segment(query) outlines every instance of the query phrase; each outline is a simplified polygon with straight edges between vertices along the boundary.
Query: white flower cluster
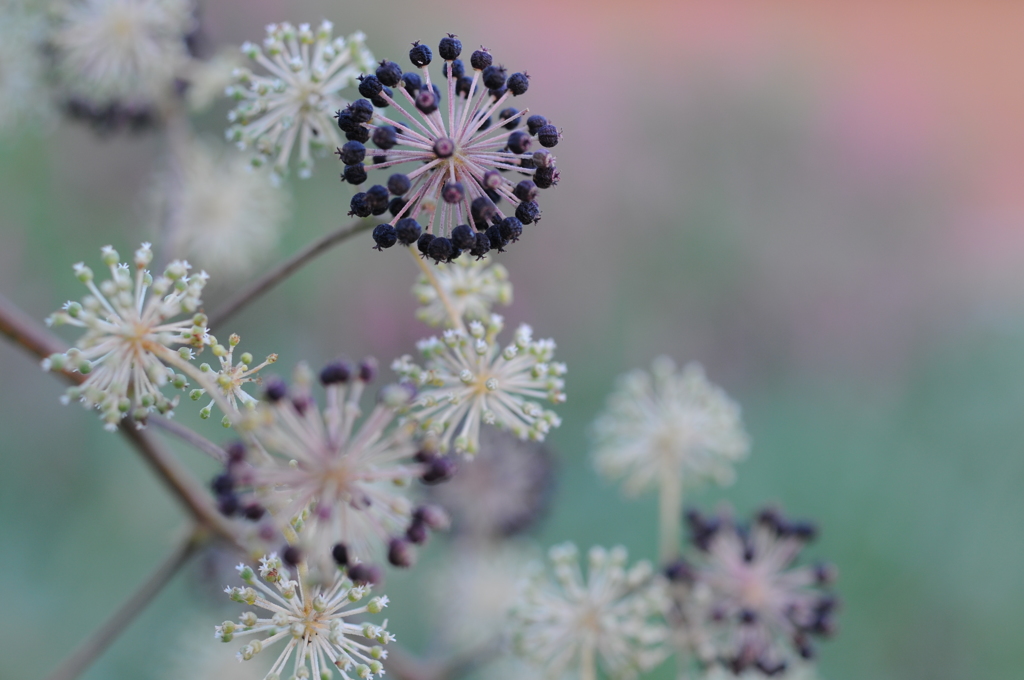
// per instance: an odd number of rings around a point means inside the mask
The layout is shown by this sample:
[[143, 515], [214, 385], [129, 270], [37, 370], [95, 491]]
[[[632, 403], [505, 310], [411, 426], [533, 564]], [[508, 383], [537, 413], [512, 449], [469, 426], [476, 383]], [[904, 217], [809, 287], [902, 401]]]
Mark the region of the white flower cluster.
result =
[[[210, 342], [205, 315], [196, 312], [207, 277], [205, 272], [190, 276], [188, 262], [176, 261], [168, 265], [163, 275], [156, 278], [145, 268], [153, 260], [150, 245], [145, 242], [134, 254], [135, 275], [111, 246], [102, 248], [102, 259], [112, 276], [97, 286], [91, 269], [82, 263], [74, 265], [76, 276], [91, 292], [80, 302], [69, 302], [46, 320], [48, 324], [77, 326], [86, 330], [76, 345], [63, 354], [52, 355], [43, 362], [44, 369], [75, 371], [88, 376], [81, 385], [69, 388], [66, 399], [79, 399], [86, 407], [99, 409], [108, 429], [113, 431], [121, 419], [130, 413], [136, 420], [143, 421], [151, 411], [169, 413], [178, 401], [166, 399], [160, 388], [169, 383], [181, 390], [187, 385], [186, 377], [173, 369], [186, 367], [195, 349], [201, 349]], [[187, 320], [169, 321], [181, 314], [194, 314]]]
[[612, 678], [633, 678], [641, 671], [649, 670], [664, 658], [667, 630], [659, 616], [665, 599], [649, 563], [643, 561], [626, 570], [628, 556], [625, 548], [618, 546], [609, 551], [600, 547], [592, 547], [587, 555], [588, 569], [585, 577], [580, 567], [578, 550], [574, 544], [568, 543], [552, 547], [549, 554], [552, 565], [553, 579], [537, 564], [513, 613], [517, 653], [546, 670], [547, 677], [558, 678], [571, 668], [581, 668], [581, 678], [596, 678], [596, 659]]
[[240, 662], [250, 660], [269, 646], [281, 640], [288, 642], [263, 680], [280, 680], [290, 659], [292, 670], [286, 677], [328, 679], [337, 671], [344, 680], [366, 680], [370, 677], [384, 675], [382, 661], [388, 655], [383, 646], [395, 639], [384, 627], [369, 623], [356, 623], [348, 620], [359, 615], [380, 613], [389, 602], [386, 596], [374, 597], [360, 607], [351, 606], [370, 595], [371, 585], [356, 585], [339, 570], [327, 585], [315, 585], [306, 580], [302, 564], [298, 568], [298, 579], [294, 581], [276, 553], [260, 559], [259, 578], [250, 566], [238, 565], [239, 574], [246, 587], [228, 587], [225, 591], [233, 601], [266, 610], [271, 615], [264, 618], [252, 611], [242, 613], [238, 622], [226, 621], [215, 629], [215, 637], [227, 643], [240, 636], [255, 636], [236, 654]]
[[71, 93], [98, 104], [116, 101], [145, 107], [159, 101], [171, 92], [175, 76], [189, 58], [185, 38], [195, 27], [194, 6], [190, 0], [68, 0], [57, 8], [58, 21], [51, 36], [61, 85]]
[[391, 367], [404, 379], [419, 389], [410, 416], [418, 421], [424, 429], [438, 436], [441, 449], [472, 455], [479, 450], [481, 423], [488, 423], [508, 430], [520, 438], [542, 441], [550, 429], [560, 425], [560, 419], [553, 411], [543, 408], [536, 400], [543, 399], [553, 403], [563, 403], [565, 364], [552, 361], [555, 349], [554, 340], [534, 340], [530, 326], [522, 325], [517, 329], [513, 342], [502, 349], [495, 339], [503, 327], [503, 318], [493, 314], [485, 324], [479, 321], [469, 322], [468, 331], [460, 329], [446, 330], [441, 338], [432, 337], [417, 344], [426, 360], [425, 367], [419, 366], [407, 355], [395, 361]]
[[325, 20], [316, 30], [306, 23], [296, 27], [288, 23], [268, 25], [263, 47], [247, 42], [242, 47], [243, 53], [262, 67], [268, 74], [257, 74], [245, 68], [235, 71], [237, 84], [229, 87], [226, 93], [240, 102], [228, 115], [232, 124], [227, 131], [227, 138], [242, 148], [255, 148], [259, 155], [252, 161], [258, 166], [269, 160], [277, 174], [285, 174], [293, 149], [298, 148], [298, 172], [301, 177], [309, 177], [313, 169], [313, 153], [323, 153], [341, 144], [340, 132], [332, 119], [334, 112], [348, 104], [340, 95], [341, 90], [356, 84], [359, 74], [372, 70], [374, 58], [364, 44], [365, 35], [357, 32], [347, 38], [333, 38], [333, 24]]
[[[508, 279], [508, 272], [505, 267], [490, 260], [478, 260], [463, 258], [448, 264], [438, 264], [432, 274], [436, 279], [436, 288], [427, 275], [422, 275], [413, 288], [413, 294], [422, 306], [416, 313], [418, 319], [433, 326], [450, 325], [453, 312], [460, 319], [487, 321], [494, 304], [509, 305], [512, 301], [512, 285]], [[437, 288], [444, 291], [450, 310]]]
[[251, 277], [254, 267], [262, 263], [277, 243], [281, 226], [287, 217], [289, 196], [283, 188], [274, 186], [268, 171], [253, 170], [246, 155], [230, 148], [218, 149], [203, 141], [192, 139], [176, 154], [177, 171], [160, 173], [155, 179], [152, 192], [153, 223], [171, 222], [174, 252], [188, 257], [198, 265], [217, 272], [218, 281]]
[[596, 441], [595, 460], [598, 469], [611, 479], [624, 478], [627, 493], [637, 493], [656, 488], [667, 478], [679, 480], [683, 485], [694, 486], [710, 478], [724, 485], [733, 479], [733, 464], [743, 459], [749, 451], [749, 440], [742, 425], [740, 407], [719, 388], [708, 381], [702, 368], [696, 364], [688, 364], [679, 375], [672, 360], [663, 356], [654, 362], [650, 373], [639, 370], [628, 373], [619, 379], [616, 391], [609, 396], [606, 409], [595, 422], [593, 429]]

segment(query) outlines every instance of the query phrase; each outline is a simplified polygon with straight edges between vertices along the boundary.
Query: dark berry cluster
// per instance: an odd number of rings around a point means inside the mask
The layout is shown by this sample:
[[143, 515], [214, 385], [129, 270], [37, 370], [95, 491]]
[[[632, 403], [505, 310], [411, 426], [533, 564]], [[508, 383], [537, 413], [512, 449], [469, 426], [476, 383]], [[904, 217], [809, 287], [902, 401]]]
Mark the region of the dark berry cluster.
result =
[[147, 131], [160, 125], [160, 121], [153, 107], [146, 105], [123, 104], [116, 101], [101, 105], [96, 104], [81, 98], [71, 98], [64, 102], [63, 107], [66, 114], [69, 118], [85, 123], [102, 135], [115, 133], [125, 130], [135, 133]]
[[445, 87], [432, 83], [428, 67], [434, 56], [427, 44], [414, 43], [408, 57], [418, 71], [406, 72], [394, 61], [382, 60], [375, 73], [361, 76], [359, 90], [363, 97], [336, 114], [338, 125], [349, 141], [336, 151], [344, 166], [342, 180], [357, 185], [365, 184], [370, 170], [390, 168], [409, 163], [417, 166], [407, 173], [395, 172], [385, 182], [353, 195], [349, 214], [361, 217], [389, 214], [390, 218], [373, 229], [374, 249], [382, 250], [398, 244], [416, 246], [425, 258], [447, 263], [467, 252], [478, 259], [519, 239], [524, 226], [539, 221], [541, 213], [537, 201], [539, 191], [557, 185], [560, 175], [550, 150], [560, 142], [562, 132], [545, 118], [505, 104], [509, 98], [526, 94], [530, 77], [525, 73], [508, 73], [485, 48], [474, 51], [469, 60], [469, 71], [461, 58], [462, 44], [455, 35], [447, 35], [438, 45]]
[[827, 564], [795, 566], [795, 562], [803, 548], [817, 536], [815, 524], [786, 519], [779, 510], [769, 507], [760, 511], [751, 523], [737, 523], [729, 515], [707, 516], [691, 509], [686, 516], [691, 543], [697, 551], [692, 560], [680, 560], [666, 567], [665, 573], [670, 580], [706, 590], [708, 604], [697, 612], [690, 611], [682, 617], [701, 629], [714, 643], [716, 660], [737, 674], [754, 669], [770, 676], [784, 673], [794, 656], [810, 660], [814, 655], [813, 637], [829, 637], [835, 630], [834, 617], [839, 601], [827, 588], [836, 578], [836, 568]]
[[322, 408], [312, 394], [313, 374], [303, 367], [292, 386], [275, 377], [266, 379], [263, 402], [252, 416], [252, 425], [246, 428], [246, 446], [233, 445], [229, 452], [226, 471], [212, 482], [221, 510], [230, 516], [240, 514], [257, 521], [266, 513], [287, 533], [294, 531], [299, 544], [291, 546], [296, 560], [303, 559], [298, 546], [309, 553], [308, 559], [323, 566], [333, 565], [348, 568], [352, 580], [371, 582], [379, 578], [379, 569], [371, 564], [383, 551], [392, 565], [406, 567], [415, 563], [416, 547], [426, 541], [430, 531], [448, 527], [447, 514], [437, 505], [411, 506], [404, 490], [415, 478], [430, 486], [450, 479], [456, 471], [455, 461], [419, 444], [409, 426], [397, 421], [414, 388], [408, 385], [384, 386], [374, 410], [361, 417], [360, 401], [366, 387], [377, 375], [377, 363], [369, 358], [357, 364], [339, 360], [328, 364], [317, 375], [327, 395]]
[[228, 517], [239, 516], [252, 521], [258, 521], [264, 517], [266, 510], [262, 505], [250, 498], [246, 498], [243, 489], [249, 482], [245, 464], [246, 450], [243, 442], [232, 442], [226, 448], [227, 458], [225, 462], [225, 471], [213, 478], [211, 482], [211, 488], [217, 500], [219, 511]]

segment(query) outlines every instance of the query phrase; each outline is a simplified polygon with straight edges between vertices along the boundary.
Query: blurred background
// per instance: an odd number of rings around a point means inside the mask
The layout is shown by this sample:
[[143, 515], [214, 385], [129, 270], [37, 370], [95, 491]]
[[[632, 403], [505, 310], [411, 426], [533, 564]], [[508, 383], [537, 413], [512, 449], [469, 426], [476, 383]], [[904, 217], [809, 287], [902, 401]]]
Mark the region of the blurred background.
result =
[[[515, 288], [515, 303], [503, 312], [509, 324], [530, 323], [539, 337], [553, 337], [569, 369], [562, 427], [549, 437], [559, 479], [550, 515], [533, 536], [539, 547], [570, 539], [581, 545], [624, 543], [634, 557], [656, 557], [655, 499], [627, 500], [589, 466], [587, 429], [619, 374], [664, 354], [697, 362], [741, 404], [754, 447], [731, 489], [708, 488], [687, 500], [708, 508], [724, 500], [743, 513], [769, 501], [820, 523], [822, 536], [811, 552], [840, 566], [841, 634], [821, 648], [820, 675], [831, 680], [1020, 678], [1024, 617], [1024, 214], [1024, 4], [1008, 2], [717, 2], [576, 0], [557, 2], [291, 2], [207, 0], [202, 3], [202, 50], [261, 40], [266, 22], [333, 20], [336, 35], [365, 30], [373, 54], [405, 64], [409, 43], [457, 33], [469, 50], [482, 43], [505, 65], [532, 75], [527, 105], [564, 128], [557, 154], [562, 180], [542, 198], [543, 221], [503, 257]], [[106, 434], [94, 414], [58, 403], [63, 386], [9, 344], [0, 342], [0, 678], [44, 678], [172, 549], [186, 518], [122, 438]], [[100, 136], [64, 120], [52, 127], [9, 130], [0, 141], [0, 291], [39, 320], [82, 291], [69, 266], [81, 260], [97, 265], [99, 246], [111, 243], [124, 254], [151, 237], [145, 198], [162, 149], [159, 134]], [[371, 252], [366, 233], [323, 257], [235, 319], [245, 349], [259, 356], [278, 351], [280, 375], [298, 361], [373, 354], [385, 365], [433, 331], [414, 319], [416, 269], [404, 255]], [[208, 555], [183, 573], [83, 678], [237, 677], [234, 649], [212, 643], [212, 625], [237, 613], [218, 592], [225, 574]], [[312, 180], [289, 180], [293, 209], [271, 263], [346, 221], [351, 187], [339, 183], [337, 161], [318, 161]], [[436, 612], [413, 575], [400, 574], [388, 583], [394, 631], [412, 649], [426, 651]], [[195, 123], [216, 141], [224, 129], [225, 101]], [[187, 663], [211, 652], [225, 669], [203, 675]], [[199, 454], [181, 449], [183, 459], [205, 479], [215, 468]], [[232, 292], [215, 275], [205, 298], [210, 310]], [[188, 407], [178, 409], [183, 423], [199, 423]], [[204, 433], [223, 439], [217, 425], [202, 423]], [[426, 557], [440, 560], [440, 541]], [[667, 665], [650, 677], [672, 677]]]

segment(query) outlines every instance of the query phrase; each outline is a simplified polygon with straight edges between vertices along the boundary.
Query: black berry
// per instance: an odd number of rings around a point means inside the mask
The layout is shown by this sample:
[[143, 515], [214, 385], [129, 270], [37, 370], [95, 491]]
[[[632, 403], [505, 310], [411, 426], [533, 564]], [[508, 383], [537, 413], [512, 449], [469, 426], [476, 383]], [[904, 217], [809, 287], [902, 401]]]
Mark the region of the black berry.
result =
[[432, 52], [428, 46], [417, 41], [410, 50], [409, 55], [410, 61], [416, 66], [421, 67], [426, 66], [432, 61]]
[[471, 66], [477, 70], [482, 70], [491, 65], [493, 60], [492, 55], [484, 49], [480, 49], [473, 52], [470, 59]]
[[411, 218], [403, 218], [396, 223], [396, 235], [399, 242], [407, 246], [417, 242], [421, 235], [421, 227], [415, 219]]
[[485, 233], [477, 232], [474, 237], [474, 243], [469, 253], [479, 259], [483, 258], [490, 249], [491, 245], [490, 240]]
[[461, 202], [465, 197], [465, 191], [463, 185], [458, 182], [447, 182], [442, 188], [441, 193], [442, 199], [447, 203], [454, 204]]
[[536, 135], [540, 129], [547, 125], [548, 123], [547, 119], [543, 116], [539, 115], [532, 115], [527, 118], [527, 127], [531, 135]]
[[376, 128], [372, 134], [372, 139], [374, 143], [378, 148], [386, 150], [390, 149], [397, 144], [397, 132], [395, 128], [389, 125], [385, 125]]
[[447, 262], [451, 260], [454, 250], [452, 242], [448, 238], [442, 237], [436, 237], [429, 243], [427, 255], [437, 263], [442, 261]]
[[366, 154], [366, 149], [364, 145], [357, 141], [349, 141], [337, 150], [341, 162], [346, 165], [354, 165], [362, 162]]
[[507, 81], [507, 86], [510, 92], [515, 96], [525, 94], [529, 86], [529, 76], [524, 73], [518, 72], [512, 74]]
[[482, 80], [485, 86], [491, 90], [498, 89], [504, 86], [506, 81], [506, 69], [502, 66], [490, 65], [483, 69]]
[[463, 250], [469, 250], [475, 246], [475, 234], [472, 228], [467, 224], [463, 224], [455, 227], [451, 233], [451, 240], [454, 247]]
[[346, 383], [350, 378], [352, 374], [352, 366], [348, 362], [342, 361], [335, 361], [325, 366], [320, 373], [320, 380], [323, 385], [340, 384]]
[[356, 164], [346, 165], [342, 174], [343, 180], [355, 185], [359, 185], [366, 181], [367, 175], [363, 163], [358, 163]]
[[372, 233], [372, 236], [376, 244], [373, 249], [380, 250], [390, 248], [396, 243], [397, 239], [395, 228], [386, 222], [375, 227]]
[[389, 191], [393, 194], [399, 196], [404, 195], [411, 187], [411, 182], [406, 174], [396, 173], [389, 177], [387, 185]]
[[265, 395], [268, 400], [272, 402], [276, 402], [279, 401], [287, 395], [287, 385], [283, 380], [275, 376], [268, 379], [265, 388]]
[[554, 125], [548, 124], [540, 128], [537, 132], [537, 138], [541, 145], [547, 148], [555, 147], [561, 139], [561, 134]]
[[347, 107], [352, 119], [359, 123], [368, 123], [372, 119], [374, 111], [373, 105], [366, 99], [358, 99]]
[[462, 42], [453, 34], [448, 34], [447, 37], [442, 38], [438, 47], [438, 52], [442, 59], [449, 61], [455, 60], [460, 56], [462, 49]]
[[539, 220], [541, 212], [536, 202], [531, 201], [520, 203], [516, 210], [515, 215], [524, 225], [532, 223]]
[[514, 189], [514, 195], [522, 201], [534, 201], [538, 194], [538, 187], [532, 180], [523, 180], [518, 183]]
[[364, 97], [368, 99], [374, 98], [382, 91], [384, 86], [380, 80], [374, 75], [363, 75], [358, 78], [360, 82], [358, 88], [359, 93]]
[[376, 71], [376, 77], [384, 86], [393, 87], [398, 86], [403, 75], [401, 67], [397, 63], [383, 59]]
[[428, 256], [428, 250], [431, 243], [435, 238], [433, 234], [429, 233], [424, 233], [417, 239], [417, 248], [424, 256]]
[[517, 130], [510, 135], [508, 139], [508, 150], [515, 154], [522, 154], [527, 152], [532, 145], [532, 138], [525, 132], [521, 130]]

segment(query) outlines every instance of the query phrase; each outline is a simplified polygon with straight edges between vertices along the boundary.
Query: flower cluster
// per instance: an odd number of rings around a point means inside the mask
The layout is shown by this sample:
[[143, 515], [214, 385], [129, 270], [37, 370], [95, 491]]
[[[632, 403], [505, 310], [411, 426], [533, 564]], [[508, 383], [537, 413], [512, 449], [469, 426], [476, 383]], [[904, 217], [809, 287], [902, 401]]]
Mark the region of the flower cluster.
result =
[[786, 520], [776, 509], [768, 508], [759, 513], [751, 525], [739, 525], [729, 516], [706, 517], [695, 511], [688, 513], [691, 541], [698, 551], [691, 562], [677, 562], [667, 571], [674, 580], [690, 584], [692, 594], [682, 606], [690, 643], [706, 661], [719, 661], [736, 673], [755, 668], [765, 675], [780, 674], [792, 666], [813, 657], [812, 636], [829, 636], [835, 628], [833, 619], [838, 601], [825, 587], [835, 579], [835, 568], [828, 564], [793, 567], [802, 548], [816, 536], [816, 528], [807, 522]]
[[168, 224], [175, 252], [188, 257], [198, 265], [217, 272], [217, 282], [250, 277], [255, 265], [261, 264], [277, 243], [281, 226], [287, 216], [288, 194], [283, 188], [274, 186], [268, 171], [254, 171], [245, 155], [231, 148], [217, 148], [206, 142], [195, 139], [182, 146], [174, 158], [173, 166], [154, 178], [151, 203], [154, 225]]
[[226, 93], [240, 102], [228, 115], [232, 124], [227, 131], [227, 138], [243, 149], [253, 147], [259, 155], [252, 161], [257, 166], [269, 161], [277, 174], [285, 174], [293, 151], [297, 148], [299, 177], [311, 176], [314, 154], [321, 154], [342, 142], [331, 120], [332, 112], [348, 104], [339, 93], [355, 83], [358, 75], [372, 67], [374, 58], [364, 45], [365, 35], [356, 32], [347, 39], [333, 37], [333, 24], [325, 20], [315, 30], [307, 23], [296, 27], [288, 23], [267, 25], [263, 48], [248, 42], [242, 46], [243, 53], [265, 70], [267, 74], [257, 74], [245, 68], [235, 71], [237, 84], [229, 87]]
[[457, 475], [450, 482], [430, 488], [430, 497], [451, 514], [454, 532], [458, 536], [474, 542], [497, 542], [527, 531], [545, 516], [550, 506], [555, 477], [553, 456], [546, 446], [536, 442], [522, 441], [507, 432], [488, 427], [481, 433], [480, 450], [471, 462], [461, 466]]
[[[410, 172], [391, 174], [386, 185], [375, 185], [351, 198], [351, 214], [363, 217], [391, 212], [391, 219], [372, 231], [377, 250], [416, 243], [423, 254], [437, 262], [450, 262], [466, 251], [478, 258], [519, 238], [525, 225], [539, 221], [538, 192], [557, 184], [560, 175], [549, 149], [558, 144], [562, 133], [545, 118], [505, 104], [509, 99], [526, 93], [530, 80], [526, 73], [507, 73], [485, 48], [473, 52], [469, 60], [472, 76], [461, 59], [462, 43], [453, 34], [441, 39], [437, 52], [443, 61], [444, 88], [433, 85], [428, 67], [434, 54], [426, 44], [415, 42], [408, 56], [417, 71], [405, 73], [395, 61], [382, 60], [374, 74], [362, 76], [358, 90], [363, 97], [337, 113], [338, 125], [349, 141], [336, 151], [345, 166], [341, 178], [357, 186], [367, 181], [367, 171], [414, 164]], [[518, 172], [520, 181], [509, 180], [503, 173]], [[507, 200], [511, 207], [502, 210], [500, 202]], [[365, 144], [371, 140], [376, 148], [368, 150]], [[532, 149], [535, 140], [542, 149]]]
[[298, 580], [294, 579], [277, 553], [261, 558], [258, 578], [252, 567], [242, 564], [237, 567], [245, 587], [229, 587], [224, 590], [233, 601], [266, 610], [270, 615], [263, 617], [252, 611], [243, 612], [238, 622], [226, 621], [214, 629], [216, 637], [226, 643], [243, 636], [254, 636], [237, 654], [239, 661], [248, 661], [279, 640], [288, 640], [264, 680], [280, 680], [290, 659], [292, 670], [286, 677], [330, 679], [336, 669], [344, 680], [364, 680], [384, 673], [381, 661], [388, 656], [383, 647], [395, 638], [383, 627], [370, 623], [357, 623], [350, 620], [363, 614], [378, 614], [389, 604], [386, 596], [373, 597], [360, 607], [352, 606], [370, 595], [371, 584], [356, 584], [341, 571], [336, 569], [332, 579], [323, 585], [309, 581], [304, 563], [297, 564]]
[[195, 8], [190, 0], [68, 0], [57, 9], [57, 21], [50, 39], [60, 86], [65, 90], [70, 112], [74, 115], [87, 118], [100, 125], [110, 125], [126, 122], [137, 126], [149, 121], [160, 102], [173, 93], [174, 79], [189, 57], [187, 39], [196, 29]]
[[418, 319], [433, 326], [453, 324], [452, 318], [485, 321], [489, 318], [491, 309], [496, 304], [509, 305], [512, 301], [512, 286], [508, 278], [508, 271], [503, 265], [475, 260], [461, 260], [439, 266], [432, 274], [433, 279], [423, 274], [413, 288], [413, 294], [422, 306], [416, 313]]
[[[64, 353], [52, 355], [43, 362], [44, 369], [74, 371], [88, 376], [80, 385], [68, 389], [67, 399], [78, 399], [87, 407], [100, 410], [107, 429], [113, 431], [121, 419], [130, 413], [141, 424], [152, 410], [166, 414], [174, 408], [178, 399], [168, 400], [160, 390], [166, 383], [182, 390], [188, 383], [185, 375], [175, 372], [173, 367], [186, 369], [195, 349], [201, 349], [210, 342], [205, 315], [196, 312], [200, 305], [200, 296], [207, 279], [205, 272], [190, 277], [188, 262], [176, 261], [168, 265], [163, 275], [155, 279], [146, 268], [153, 256], [148, 242], [134, 252], [135, 275], [110, 245], [102, 249], [102, 261], [109, 269], [111, 277], [97, 286], [91, 269], [82, 263], [74, 265], [75, 275], [91, 292], [80, 302], [69, 302], [47, 319], [48, 324], [77, 326], [86, 329], [78, 344]], [[177, 321], [168, 320], [182, 314], [194, 314], [190, 319]]]
[[552, 411], [543, 408], [534, 400], [545, 399], [553, 403], [563, 403], [565, 365], [552, 361], [555, 348], [554, 340], [534, 340], [530, 326], [522, 325], [517, 329], [513, 342], [501, 349], [495, 338], [503, 327], [503, 318], [493, 314], [486, 323], [471, 321], [467, 331], [460, 328], [445, 331], [441, 339], [432, 337], [417, 344], [426, 361], [425, 367], [418, 366], [408, 355], [394, 361], [392, 369], [418, 389], [410, 416], [420, 422], [423, 428], [439, 437], [441, 451], [451, 450], [457, 453], [474, 454], [479, 450], [481, 423], [488, 423], [508, 430], [520, 438], [542, 441], [550, 429], [560, 425], [560, 418]]
[[[445, 528], [448, 518], [434, 506], [415, 507], [407, 487], [417, 478], [431, 484], [445, 480], [455, 472], [451, 462], [422, 451], [413, 437], [413, 425], [394, 422], [407, 407], [410, 393], [403, 386], [385, 386], [374, 409], [361, 421], [360, 397], [376, 371], [369, 361], [358, 367], [338, 361], [321, 370], [320, 379], [326, 390], [326, 404], [321, 411], [310, 390], [312, 377], [305, 365], [298, 368], [291, 390], [280, 379], [267, 380], [264, 400], [244, 417], [239, 427], [249, 449], [229, 462], [228, 471], [214, 482], [223, 506], [259, 520], [265, 507], [293, 537], [295, 542], [311, 555], [310, 563], [323, 571], [371, 560], [384, 551], [395, 566], [409, 566], [415, 558], [414, 545], [425, 542], [429, 529]], [[242, 499], [250, 494], [255, 502]]]
[[591, 548], [588, 554], [588, 574], [583, 576], [576, 546], [569, 543], [553, 547], [550, 551], [554, 579], [537, 565], [513, 612], [513, 625], [516, 630], [516, 651], [529, 660], [544, 667], [551, 678], [561, 677], [572, 666], [583, 669], [582, 678], [596, 678], [595, 663], [597, 657], [610, 677], [632, 678], [640, 671], [648, 670], [663, 659], [666, 628], [658, 619], [662, 597], [648, 562], [640, 562], [627, 570], [627, 551], [620, 546], [609, 551], [600, 547]]
[[593, 428], [596, 442], [595, 461], [599, 470], [612, 479], [625, 477], [625, 490], [631, 494], [658, 487], [665, 479], [680, 479], [683, 484], [695, 485], [709, 478], [725, 484], [733, 479], [732, 465], [746, 456], [750, 442], [743, 428], [739, 406], [720, 389], [708, 381], [701, 366], [689, 363], [679, 375], [671, 359], [662, 356], [653, 363], [651, 372], [634, 371], [620, 377], [616, 392], [609, 396], [606, 410], [596, 421]]
[[[258, 381], [253, 376], [268, 365], [277, 361], [277, 354], [270, 354], [261, 364], [251, 367], [254, 360], [251, 354], [246, 352], [241, 355], [237, 364], [234, 361], [234, 350], [241, 340], [239, 335], [231, 334], [227, 347], [217, 342], [214, 337], [210, 336], [211, 352], [219, 359], [220, 369], [216, 371], [207, 363], [201, 364], [199, 369], [204, 373], [215, 374], [214, 382], [221, 391], [231, 408], [237, 410], [240, 404], [247, 408], [254, 408], [258, 401], [242, 389], [244, 384]], [[215, 401], [211, 400], [209, 404], [200, 410], [200, 415], [204, 420], [210, 417]], [[190, 392], [190, 399], [198, 400], [206, 393], [204, 389], [200, 388]], [[231, 425], [230, 418], [226, 413], [221, 423], [226, 427]]]

